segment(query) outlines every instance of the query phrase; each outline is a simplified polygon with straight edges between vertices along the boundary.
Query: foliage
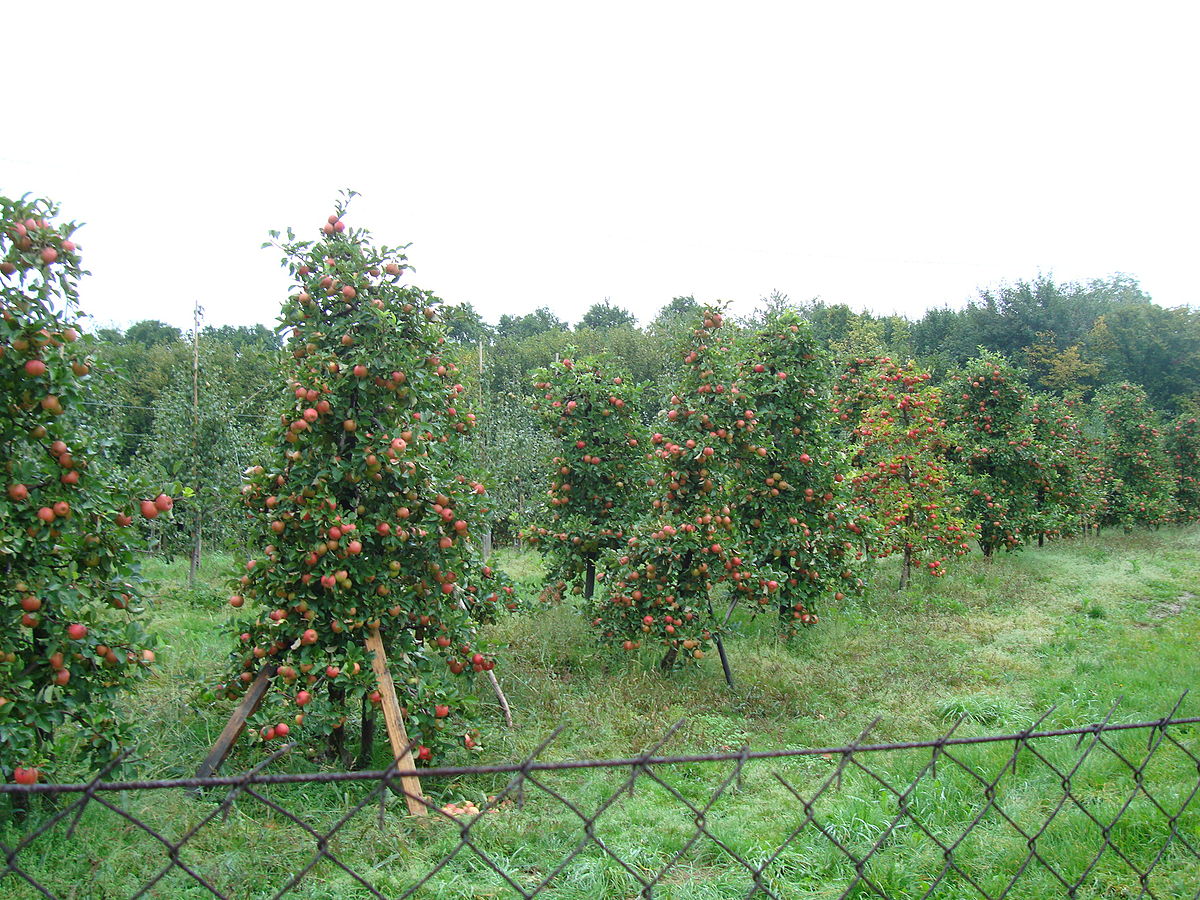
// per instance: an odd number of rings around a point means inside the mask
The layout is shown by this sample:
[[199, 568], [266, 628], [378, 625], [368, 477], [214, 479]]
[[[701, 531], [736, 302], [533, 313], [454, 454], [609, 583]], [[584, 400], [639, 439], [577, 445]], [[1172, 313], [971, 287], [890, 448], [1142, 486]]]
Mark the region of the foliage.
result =
[[934, 576], [944, 576], [946, 559], [967, 552], [969, 533], [956, 506], [945, 458], [950, 440], [942, 414], [942, 392], [930, 384], [930, 373], [918, 369], [911, 361], [902, 365], [889, 357], [859, 358], [852, 359], [836, 383], [835, 410], [851, 429], [854, 453], [852, 482], [855, 501], [874, 522], [869, 549], [879, 559], [899, 552], [903, 559], [899, 588], [908, 586], [914, 562]]
[[231, 605], [250, 604], [256, 616], [243, 622], [228, 695], [250, 681], [261, 660], [276, 667], [274, 702], [258, 716], [264, 741], [281, 737], [291, 729], [283, 712], [312, 732], [331, 734], [331, 746], [345, 757], [344, 726], [348, 705], [381, 700], [362, 639], [371, 628], [380, 628], [392, 673], [404, 692], [410, 738], [421, 742], [420, 760], [444, 755], [451, 744], [476, 746], [470, 701], [460, 684], [472, 675], [495, 665], [477, 641], [476, 624], [507, 604], [511, 589], [481, 560], [471, 542], [488, 512], [484, 486], [468, 469], [465, 439], [476, 419], [459, 405], [466, 400], [454, 366], [441, 359], [444, 336], [435, 295], [403, 283], [406, 258], [401, 250], [374, 247], [366, 230], [345, 228], [341, 203], [316, 243], [287, 236], [284, 261], [297, 282], [280, 315], [291, 359], [288, 383], [293, 395], [272, 434], [271, 459], [250, 469], [244, 490], [257, 557], [247, 561]]
[[612, 561], [604, 592], [592, 602], [592, 623], [604, 640], [634, 651], [645, 641], [665, 646], [662, 668], [702, 659], [719, 626], [713, 607], [713, 593], [718, 586], [728, 585], [738, 596], [759, 592], [759, 584], [738, 549], [742, 540], [732, 510], [736, 480], [734, 461], [748, 451], [735, 424], [742, 397], [733, 381], [736, 368], [723, 314], [714, 308], [705, 308], [684, 356], [685, 371], [670, 402], [662, 430], [651, 437], [655, 465], [645, 485], [655, 489], [647, 515], [632, 531], [625, 550]]
[[818, 622], [818, 608], [823, 600], [842, 600], [845, 591], [856, 591], [864, 585], [856, 570], [863, 551], [861, 514], [851, 506], [843, 475], [848, 463], [832, 432], [831, 378], [828, 360], [818, 347], [811, 329], [794, 310], [767, 311], [757, 327], [744, 333], [739, 343], [736, 382], [741, 408], [735, 409], [734, 430], [744, 449], [734, 464], [738, 477], [734, 499], [737, 518], [744, 530], [743, 554], [752, 562], [758, 586], [754, 598], [760, 609], [775, 605], [784, 635]]
[[[92, 364], [74, 321], [81, 275], [79, 250], [71, 238], [75, 223], [56, 223], [57, 207], [45, 200], [0, 198], [0, 426], [3, 494], [0, 498], [0, 561], [6, 585], [0, 604], [0, 772], [5, 778], [48, 764], [58, 779], [69, 775], [69, 757], [75, 753], [94, 766], [110, 759], [120, 747], [125, 731], [116, 714], [118, 696], [144, 675], [153, 659], [152, 641], [133, 614], [140, 605], [131, 529], [134, 486], [117, 480], [103, 465], [103, 440], [81, 427], [80, 406], [91, 395], [89, 377]], [[172, 506], [166, 494], [141, 502], [142, 515], [155, 518]]]
[[257, 455], [264, 417], [238, 412], [237, 402], [231, 395], [230, 379], [223, 376], [228, 366], [238, 364], [231, 356], [232, 345], [202, 340], [199, 350], [198, 382], [194, 394], [192, 364], [172, 372], [168, 383], [156, 399], [150, 441], [130, 468], [151, 477], [182, 481], [187, 488], [176, 506], [173, 526], [157, 535], [157, 549], [169, 555], [191, 553], [199, 529], [200, 541], [226, 550], [244, 550], [242, 527], [245, 518], [240, 502], [241, 473]]
[[947, 406], [948, 418], [957, 424], [959, 443], [951, 454], [962, 468], [959, 485], [967, 520], [978, 524], [978, 543], [988, 557], [997, 549], [1017, 550], [1038, 531], [1037, 487], [1043, 465], [1035, 437], [1029, 397], [1021, 373], [998, 354], [983, 350], [950, 383]]
[[1200, 312], [1187, 308], [1167, 309], [1149, 304], [1118, 307], [1099, 318], [1087, 337], [1090, 353], [1104, 364], [1103, 382], [1110, 385], [1125, 382], [1140, 384], [1155, 407], [1173, 411], [1188, 399], [1200, 393]]
[[1014, 360], [1035, 345], [1051, 340], [1058, 346], [1067, 347], [1082, 343], [1097, 320], [1118, 310], [1149, 307], [1150, 299], [1130, 276], [1118, 275], [1085, 283], [1057, 282], [1050, 276], [1041, 275], [1031, 280], [1021, 280], [985, 290], [963, 310], [933, 309], [912, 326], [914, 349], [924, 357], [941, 356], [952, 365], [964, 364], [982, 347]]
[[553, 314], [548, 307], [540, 307], [532, 312], [521, 316], [506, 314], [501, 316], [496, 327], [497, 336], [503, 338], [525, 338], [549, 332], [562, 332], [566, 330], [566, 323]]
[[550, 457], [553, 438], [540, 425], [525, 396], [509, 391], [492, 396], [475, 437], [479, 440], [479, 464], [485, 469], [494, 508], [493, 521], [497, 539], [519, 544], [520, 533], [533, 520], [542, 506], [545, 462]]
[[1174, 485], [1173, 472], [1164, 448], [1162, 432], [1158, 426], [1158, 417], [1142, 387], [1128, 382], [1109, 386], [1098, 392], [1094, 401], [1099, 426], [1102, 432], [1102, 454], [1109, 473], [1101, 524], [1131, 529], [1136, 526], [1160, 525], [1174, 517], [1172, 494]]
[[568, 588], [590, 600], [593, 596], [597, 561], [603, 553], [622, 545], [642, 478], [642, 460], [647, 439], [640, 418], [641, 387], [629, 383], [604, 357], [565, 358], [554, 366], [535, 370], [533, 386], [539, 395], [532, 405], [553, 437], [553, 454], [547, 501], [527, 538], [551, 558], [550, 577], [559, 592]]
[[637, 324], [637, 319], [632, 313], [625, 309], [614, 305], [606, 298], [603, 302], [593, 304], [585, 313], [578, 324], [576, 329], [598, 329], [635, 328]]
[[1175, 478], [1174, 499], [1180, 517], [1185, 520], [1193, 520], [1200, 516], [1200, 424], [1195, 407], [1189, 407], [1172, 421], [1165, 432], [1165, 449], [1173, 465]]
[[1079, 402], [1042, 394], [1034, 397], [1031, 404], [1032, 421], [1040, 462], [1034, 481], [1036, 496], [1036, 527], [1040, 544], [1044, 537], [1070, 534], [1095, 522], [1103, 493], [1097, 470], [1100, 464], [1094, 440], [1085, 432], [1085, 423], [1076, 414]]

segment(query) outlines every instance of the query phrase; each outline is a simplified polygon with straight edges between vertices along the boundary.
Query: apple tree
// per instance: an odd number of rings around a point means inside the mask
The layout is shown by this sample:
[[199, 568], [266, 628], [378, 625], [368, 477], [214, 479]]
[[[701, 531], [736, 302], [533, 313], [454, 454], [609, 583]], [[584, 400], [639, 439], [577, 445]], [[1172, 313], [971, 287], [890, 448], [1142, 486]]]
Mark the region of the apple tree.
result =
[[977, 540], [986, 557], [998, 550], [1017, 551], [1038, 531], [1037, 484], [1041, 464], [1029, 396], [1022, 375], [999, 354], [983, 350], [979, 356], [970, 360], [952, 380], [947, 393], [947, 418], [955, 421], [959, 442], [950, 455], [960, 465], [959, 484], [967, 519], [978, 524]]
[[665, 669], [704, 658], [720, 627], [713, 607], [714, 593], [726, 587], [737, 596], [758, 592], [758, 580], [738, 548], [743, 542], [732, 504], [738, 476], [733, 463], [747, 450], [737, 424], [743, 402], [734, 380], [736, 363], [725, 319], [719, 309], [704, 308], [683, 354], [684, 372], [658, 430], [652, 436], [645, 495], [651, 498], [645, 513], [607, 569], [606, 588], [591, 603], [592, 623], [603, 639], [630, 651], [649, 644], [666, 649], [660, 665]]
[[860, 589], [865, 517], [848, 503], [850, 495], [845, 479], [847, 460], [832, 431], [831, 368], [808, 324], [793, 310], [785, 308], [770, 312], [757, 327], [744, 333], [739, 341], [736, 385], [740, 395], [733, 426], [742, 450], [734, 465], [739, 474], [734, 503], [745, 533], [743, 551], [755, 569], [754, 609], [776, 608], [785, 637], [819, 621], [818, 605]]
[[243, 489], [256, 554], [247, 561], [229, 603], [254, 614], [240, 625], [232, 678], [222, 689], [234, 697], [264, 664], [274, 672], [274, 688], [254, 721], [263, 740], [328, 733], [330, 749], [349, 763], [343, 731], [356, 703], [362, 709], [361, 764], [369, 757], [378, 692], [364, 638], [374, 626], [380, 630], [419, 762], [442, 756], [451, 745], [477, 746], [468, 679], [495, 664], [477, 636], [477, 623], [513, 603], [511, 585], [482, 561], [473, 539], [489, 509], [485, 487], [468, 467], [466, 442], [475, 424], [453, 366], [445, 357], [439, 298], [406, 282], [407, 260], [402, 250], [375, 246], [366, 230], [347, 228], [341, 202], [316, 241], [298, 240], [290, 230], [281, 246], [295, 285], [281, 308], [291, 397], [273, 430], [267, 459], [249, 469]]
[[1085, 424], [1076, 413], [1078, 401], [1041, 394], [1033, 398], [1031, 410], [1039, 460], [1034, 485], [1036, 496], [1036, 525], [1039, 547], [1046, 537], [1055, 537], [1081, 530], [1094, 520], [1100, 492], [1096, 480], [1089, 476], [1096, 463], [1093, 442], [1085, 430]]
[[1158, 526], [1174, 517], [1173, 489], [1174, 481], [1172, 468], [1166, 453], [1157, 415], [1142, 386], [1127, 382], [1107, 386], [1096, 393], [1093, 401], [1102, 435], [1102, 455], [1110, 476], [1106, 486], [1105, 504], [1100, 525], [1119, 526], [1128, 532], [1136, 527]]
[[43, 770], [56, 780], [78, 771], [70, 768], [72, 755], [96, 766], [115, 755], [126, 733], [116, 713], [119, 696], [144, 676], [153, 660], [152, 641], [135, 615], [140, 606], [135, 558], [136, 530], [130, 527], [137, 512], [154, 519], [171, 508], [172, 500], [121, 481], [105, 463], [105, 437], [82, 426], [81, 403], [91, 396], [88, 380], [94, 363], [76, 325], [81, 252], [71, 237], [76, 225], [56, 222], [58, 207], [44, 200], [0, 198], [0, 467], [0, 561], [5, 585], [0, 610], [0, 774], [22, 782], [35, 782]]
[[546, 507], [541, 511], [540, 520], [525, 533], [528, 541], [541, 549], [551, 562], [548, 577], [560, 592], [568, 586], [589, 600], [593, 597], [597, 562], [601, 554], [623, 544], [636, 493], [640, 490], [646, 442], [640, 415], [641, 387], [629, 384], [624, 375], [614, 373], [609, 359], [590, 355], [579, 359], [567, 358], [532, 373], [536, 396], [532, 405], [553, 436], [553, 456]]
[[1200, 421], [1194, 408], [1188, 408], [1171, 422], [1165, 433], [1165, 448], [1174, 468], [1175, 484], [1174, 497], [1179, 517], [1184, 521], [1191, 521], [1200, 517]]
[[872, 519], [870, 551], [877, 559], [902, 554], [899, 589], [908, 587], [914, 565], [934, 576], [944, 576], [946, 560], [968, 551], [970, 534], [963, 522], [952, 491], [945, 456], [950, 440], [942, 413], [942, 391], [930, 384], [931, 375], [910, 362], [902, 364], [887, 357], [853, 359], [836, 382], [835, 410], [840, 420], [853, 417], [851, 435], [854, 503]]

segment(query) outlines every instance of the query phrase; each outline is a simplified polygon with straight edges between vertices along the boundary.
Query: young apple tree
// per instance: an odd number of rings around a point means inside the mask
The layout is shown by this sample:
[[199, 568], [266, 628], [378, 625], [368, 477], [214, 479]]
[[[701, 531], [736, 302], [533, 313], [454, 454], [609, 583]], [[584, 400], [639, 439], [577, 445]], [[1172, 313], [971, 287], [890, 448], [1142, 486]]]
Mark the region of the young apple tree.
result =
[[1176, 509], [1173, 500], [1174, 474], [1165, 450], [1157, 413], [1150, 404], [1145, 391], [1140, 385], [1125, 382], [1105, 387], [1096, 393], [1093, 401], [1102, 438], [1102, 456], [1111, 476], [1108, 482], [1101, 525], [1118, 526], [1129, 532], [1135, 527], [1159, 526], [1173, 518]]
[[786, 308], [770, 313], [758, 327], [743, 334], [739, 342], [736, 386], [740, 398], [733, 425], [740, 451], [734, 463], [738, 478], [734, 502], [737, 519], [744, 527], [743, 555], [752, 561], [757, 579], [751, 594], [754, 609], [776, 608], [784, 635], [790, 637], [801, 627], [818, 624], [818, 605], [862, 588], [859, 570], [863, 555], [864, 516], [847, 502], [850, 496], [844, 473], [848, 463], [832, 434], [831, 377], [828, 360], [819, 348], [809, 325], [794, 311]]
[[553, 435], [554, 453], [546, 506], [539, 521], [526, 532], [527, 541], [540, 548], [550, 561], [549, 579], [561, 591], [568, 586], [588, 600], [593, 598], [597, 563], [600, 555], [623, 544], [633, 507], [635, 493], [641, 486], [646, 439], [640, 417], [641, 387], [631, 385], [622, 374], [614, 374], [610, 360], [591, 356], [577, 359], [565, 358], [549, 367], [535, 370], [532, 383], [538, 395], [532, 404]]
[[136, 618], [139, 579], [131, 548], [137, 543], [134, 515], [156, 518], [170, 510], [173, 501], [166, 494], [142, 490], [140, 503], [132, 485], [116, 480], [103, 457], [104, 437], [81, 428], [81, 403], [104, 400], [88, 390], [92, 361], [75, 323], [81, 254], [73, 239], [74, 223], [56, 223], [57, 207], [45, 200], [0, 198], [0, 532], [0, 564], [6, 581], [0, 604], [0, 775], [29, 783], [44, 775], [57, 780], [80, 773], [71, 767], [71, 756], [78, 753], [88, 765], [99, 765], [116, 754], [125, 734], [115, 709], [119, 695], [144, 675], [154, 659], [152, 641]]
[[1031, 406], [1035, 438], [1039, 449], [1037, 472], [1034, 484], [1036, 495], [1036, 528], [1040, 547], [1046, 538], [1077, 532], [1094, 520], [1099, 494], [1095, 481], [1089, 478], [1089, 469], [1095, 465], [1090, 439], [1084, 428], [1084, 424], [1075, 413], [1076, 401], [1043, 394], [1034, 397]]
[[736, 477], [732, 462], [744, 449], [735, 423], [743, 401], [734, 381], [735, 365], [724, 317], [718, 309], [705, 308], [683, 356], [685, 370], [660, 430], [651, 436], [651, 471], [645, 482], [651, 502], [644, 518], [632, 530], [623, 550], [615, 552], [605, 591], [596, 597], [591, 607], [592, 623], [604, 640], [633, 651], [645, 644], [657, 644], [666, 650], [660, 664], [664, 669], [703, 658], [720, 629], [713, 605], [715, 591], [726, 584], [737, 595], [757, 590], [757, 579], [737, 549], [741, 541], [731, 505]]
[[363, 713], [361, 763], [368, 759], [379, 690], [363, 637], [378, 626], [420, 762], [442, 757], [452, 744], [474, 748], [478, 740], [465, 681], [495, 664], [476, 636], [476, 622], [512, 602], [510, 585], [480, 560], [473, 539], [489, 504], [483, 484], [466, 468], [464, 442], [474, 425], [453, 365], [444, 358], [438, 297], [405, 282], [407, 262], [402, 250], [374, 246], [367, 231], [347, 227], [341, 202], [315, 242], [299, 240], [289, 231], [281, 247], [295, 282], [280, 315], [291, 360], [288, 382], [292, 397], [273, 432], [269, 459], [249, 470], [243, 490], [258, 553], [247, 561], [230, 603], [255, 614], [241, 625], [233, 677], [223, 689], [232, 697], [266, 664], [274, 671], [275, 689], [255, 721], [262, 739], [329, 733], [331, 749], [349, 762], [343, 735], [348, 714], [360, 703]]
[[1165, 432], [1165, 449], [1174, 468], [1175, 482], [1174, 497], [1180, 521], [1192, 521], [1200, 517], [1200, 424], [1194, 407], [1189, 407], [1172, 421]]
[[998, 549], [1017, 550], [1038, 532], [1037, 487], [1040, 462], [1029, 397], [1021, 374], [999, 354], [983, 351], [952, 379], [947, 394], [947, 417], [956, 423], [959, 442], [951, 454], [961, 468], [960, 490], [967, 519], [978, 524], [977, 540], [985, 556], [990, 556]]
[[968, 551], [970, 538], [952, 494], [945, 457], [948, 443], [940, 390], [930, 384], [931, 375], [911, 363], [901, 364], [887, 357], [853, 359], [836, 383], [835, 410], [840, 418], [853, 419], [851, 434], [854, 472], [852, 482], [856, 506], [865, 510], [874, 524], [869, 550], [878, 559], [901, 553], [902, 560], [899, 589], [908, 587], [914, 565], [934, 576], [945, 575], [945, 561]]

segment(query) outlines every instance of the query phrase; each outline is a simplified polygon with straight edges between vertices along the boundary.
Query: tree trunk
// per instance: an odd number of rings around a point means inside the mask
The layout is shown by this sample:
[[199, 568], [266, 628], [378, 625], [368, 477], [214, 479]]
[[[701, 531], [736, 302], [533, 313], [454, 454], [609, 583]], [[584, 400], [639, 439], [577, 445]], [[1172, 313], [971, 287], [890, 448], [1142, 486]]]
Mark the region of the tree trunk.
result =
[[194, 587], [197, 574], [201, 559], [202, 543], [202, 522], [200, 516], [200, 511], [197, 505], [195, 512], [196, 517], [194, 531], [194, 541], [191, 556], [189, 572], [189, 587]]
[[899, 589], [903, 590], [907, 588], [911, 580], [912, 562], [912, 549], [906, 546], [904, 550], [903, 562], [899, 585]]
[[725, 679], [728, 687], [733, 688], [734, 684], [733, 678], [723, 643], [719, 635], [715, 639], [715, 640], [724, 674]]
[[[344, 721], [340, 724], [335, 724], [329, 735], [329, 754], [331, 758], [341, 765], [343, 769], [349, 769], [351, 764], [350, 751], [345, 739], [345, 726]], [[330, 700], [334, 706], [341, 706], [344, 710], [345, 692], [344, 688], [331, 686], [329, 690]]]
[[673, 667], [678, 654], [678, 647], [670, 647], [665, 655], [659, 664], [660, 671], [669, 672]]
[[362, 722], [359, 751], [355, 767], [360, 770], [368, 768], [371, 762], [376, 726], [376, 710], [364, 694], [362, 705]]
[[585, 574], [584, 597], [587, 600], [591, 600], [594, 595], [596, 570], [596, 563], [595, 554], [588, 554], [585, 560]]

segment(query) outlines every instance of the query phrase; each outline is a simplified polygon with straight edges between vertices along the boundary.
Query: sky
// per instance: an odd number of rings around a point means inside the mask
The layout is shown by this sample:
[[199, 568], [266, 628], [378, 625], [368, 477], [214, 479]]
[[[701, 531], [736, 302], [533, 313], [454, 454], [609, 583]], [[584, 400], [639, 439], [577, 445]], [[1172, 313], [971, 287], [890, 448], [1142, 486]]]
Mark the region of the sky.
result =
[[982, 288], [1048, 273], [1063, 281], [1128, 273], [1164, 307], [1200, 303], [1191, 260], [1200, 241], [1200, 125], [1195, 114], [1200, 58], [1194, 48], [1200, 5], [1182, 2], [836, 3], [675, 2], [535, 3], [76, 3], [14, 5], [3, 15], [8, 77], [0, 129], [0, 193], [50, 196], [84, 226], [76, 235], [91, 276], [82, 284], [81, 305], [99, 324], [123, 326], [150, 317], [188, 328], [197, 301], [208, 324], [272, 324], [289, 287], [275, 249], [260, 249], [272, 228], [316, 236], [341, 188], [359, 191], [347, 219], [389, 245], [409, 243], [414, 282], [452, 302], [470, 302], [489, 321], [547, 306], [569, 323], [606, 298], [647, 322], [675, 295], [727, 301], [744, 313], [770, 292], [916, 317], [933, 306], [962, 306]]

